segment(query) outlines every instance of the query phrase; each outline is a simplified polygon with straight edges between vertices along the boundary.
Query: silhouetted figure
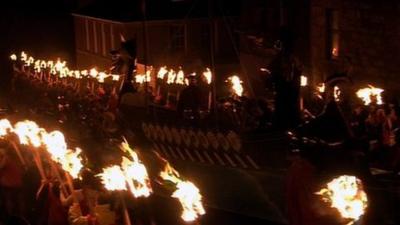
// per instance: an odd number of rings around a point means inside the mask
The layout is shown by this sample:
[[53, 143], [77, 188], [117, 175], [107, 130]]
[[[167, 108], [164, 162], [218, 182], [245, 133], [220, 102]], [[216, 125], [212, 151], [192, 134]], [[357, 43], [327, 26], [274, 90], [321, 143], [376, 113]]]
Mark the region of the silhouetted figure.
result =
[[124, 37], [121, 35], [121, 49], [111, 51], [112, 59], [113, 60], [111, 70], [115, 73], [122, 75], [124, 75], [124, 79], [122, 85], [121, 90], [119, 90], [119, 100], [126, 93], [132, 93], [136, 92], [132, 82], [133, 78], [133, 74], [136, 68], [136, 39], [131, 39], [126, 41]]
[[300, 63], [293, 53], [293, 38], [291, 33], [287, 30], [283, 28], [281, 35], [281, 44], [280, 50], [276, 57], [272, 62], [270, 66], [271, 73], [275, 88], [276, 93], [275, 98], [275, 120], [277, 127], [283, 129], [292, 128], [299, 124], [300, 120], [300, 104], [299, 100], [300, 90], [300, 79], [302, 71], [302, 67]]
[[198, 85], [197, 77], [193, 76], [189, 76], [189, 85], [181, 91], [177, 106], [177, 110], [180, 116], [181, 116], [185, 119], [198, 119], [199, 117], [199, 113], [202, 103], [202, 93], [201, 89]]

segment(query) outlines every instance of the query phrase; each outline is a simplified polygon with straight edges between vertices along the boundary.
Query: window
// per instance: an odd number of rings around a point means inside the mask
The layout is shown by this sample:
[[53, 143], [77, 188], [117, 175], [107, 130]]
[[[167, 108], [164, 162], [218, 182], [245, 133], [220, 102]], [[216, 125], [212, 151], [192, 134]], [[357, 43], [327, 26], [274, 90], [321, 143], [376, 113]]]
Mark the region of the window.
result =
[[103, 22], [101, 25], [101, 43], [102, 55], [105, 56], [107, 55], [106, 45], [106, 41], [105, 36], [106, 38], [105, 31], [105, 25]]
[[93, 32], [94, 47], [93, 49], [94, 53], [98, 53], [98, 38], [97, 29], [96, 25], [97, 27], [96, 21], [93, 21], [93, 26], [92, 24]]
[[327, 9], [326, 12], [326, 48], [326, 54], [328, 59], [335, 59], [339, 57], [340, 51], [340, 44], [339, 46], [340, 40], [339, 19], [339, 15], [337, 10], [329, 9]]
[[185, 50], [185, 26], [183, 25], [174, 25], [170, 27], [170, 39], [171, 43], [170, 43], [172, 52], [173, 51], [180, 51]]
[[85, 29], [86, 45], [86, 50], [89, 51], [90, 51], [90, 44], [89, 29], [89, 23], [88, 19], [85, 19]]

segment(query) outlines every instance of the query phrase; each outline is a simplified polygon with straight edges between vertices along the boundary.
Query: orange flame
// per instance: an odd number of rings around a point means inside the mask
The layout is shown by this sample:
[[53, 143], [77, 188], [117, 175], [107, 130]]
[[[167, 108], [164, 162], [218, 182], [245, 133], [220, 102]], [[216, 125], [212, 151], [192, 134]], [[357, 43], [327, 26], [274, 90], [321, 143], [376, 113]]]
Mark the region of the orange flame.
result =
[[29, 144], [35, 147], [40, 147], [42, 143], [41, 136], [44, 132], [44, 129], [40, 128], [35, 122], [26, 120], [27, 121], [19, 122], [14, 126], [14, 133], [17, 134], [21, 144], [25, 145], [29, 145]]
[[308, 78], [306, 76], [302, 75], [301, 76], [301, 80], [300, 84], [303, 88], [304, 87], [308, 85]]
[[152, 189], [150, 184], [150, 180], [148, 176], [147, 170], [143, 163], [140, 161], [136, 152], [132, 150], [126, 140], [120, 146], [121, 150], [129, 154], [131, 158], [123, 157], [123, 162], [122, 160], [121, 166], [125, 176], [129, 189], [134, 196], [135, 197], [148, 197], [152, 193]]
[[185, 83], [185, 78], [183, 70], [182, 71], [181, 67], [176, 75], [176, 78], [175, 83], [180, 85], [184, 85]]
[[184, 181], [180, 179], [179, 173], [175, 170], [167, 163], [165, 169], [160, 173], [160, 177], [175, 184], [177, 189], [172, 195], [172, 197], [177, 198], [180, 202], [183, 208], [183, 211], [181, 217], [184, 221], [193, 221], [197, 219], [199, 215], [204, 215], [205, 211], [202, 202], [202, 197], [198, 188], [192, 183], [188, 181]]
[[101, 179], [104, 186], [107, 190], [111, 191], [126, 190], [126, 184], [125, 177], [123, 172], [119, 166], [112, 166], [110, 167], [104, 168], [102, 173], [98, 175]]
[[232, 86], [232, 89], [234, 93], [238, 96], [242, 96], [243, 94], [244, 89], [243, 88], [242, 83], [243, 83], [237, 75], [234, 75], [230, 77], [227, 79], [231, 82]]
[[175, 79], [177, 75], [175, 71], [171, 69], [170, 69], [168, 73], [167, 80], [167, 84], [171, 84], [175, 82]]
[[382, 97], [381, 95], [384, 90], [380, 88], [377, 88], [371, 85], [369, 85], [367, 86], [369, 87], [358, 90], [357, 93], [356, 93], [359, 98], [363, 100], [364, 104], [367, 105], [371, 104], [373, 98], [376, 98], [376, 102], [378, 105], [382, 105], [383, 104]]
[[160, 79], [164, 79], [165, 76], [168, 72], [167, 68], [165, 67], [167, 66], [164, 66], [160, 68], [157, 74], [157, 78]]
[[315, 194], [322, 196], [323, 200], [331, 204], [331, 207], [337, 209], [343, 218], [350, 219], [353, 221], [357, 221], [364, 214], [367, 207], [368, 200], [365, 191], [364, 193], [362, 182], [354, 176], [348, 176], [344, 175], [334, 179], [327, 184], [326, 188], [324, 188]]
[[3, 137], [10, 133], [9, 132], [13, 130], [13, 128], [9, 120], [5, 119], [1, 119], [0, 122], [0, 137]]
[[207, 67], [205, 72], [203, 72], [203, 76], [204, 76], [207, 82], [207, 84], [211, 84], [212, 80], [212, 74], [210, 69], [208, 68]]

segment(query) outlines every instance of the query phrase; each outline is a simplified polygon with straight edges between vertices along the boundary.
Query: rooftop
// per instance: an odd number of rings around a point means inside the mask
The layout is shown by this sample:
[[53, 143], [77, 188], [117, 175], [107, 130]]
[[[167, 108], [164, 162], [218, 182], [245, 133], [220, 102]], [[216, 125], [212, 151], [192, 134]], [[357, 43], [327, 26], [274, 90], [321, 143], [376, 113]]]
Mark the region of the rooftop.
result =
[[[146, 20], [172, 20], [179, 19], [202, 18], [208, 18], [208, 1], [204, 0], [146, 0]], [[142, 5], [143, 0], [96, 0], [89, 4], [77, 10], [75, 14], [110, 20], [121, 22], [131, 22], [143, 20]], [[215, 15], [225, 15], [229, 16], [238, 15], [240, 8], [239, 4], [233, 4], [228, 0], [212, 0], [214, 7]]]

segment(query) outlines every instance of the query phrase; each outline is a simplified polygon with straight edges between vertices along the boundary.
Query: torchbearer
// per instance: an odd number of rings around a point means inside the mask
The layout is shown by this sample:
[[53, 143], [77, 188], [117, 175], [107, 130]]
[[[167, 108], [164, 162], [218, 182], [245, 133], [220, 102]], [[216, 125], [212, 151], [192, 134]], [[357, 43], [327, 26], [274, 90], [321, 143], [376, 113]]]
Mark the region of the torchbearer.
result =
[[209, 112], [211, 111], [212, 101], [212, 92], [211, 83], [213, 78], [212, 75], [211, 70], [208, 68], [207, 67], [205, 72], [203, 72], [203, 77], [208, 85], [208, 90], [209, 88], [208, 95], [207, 104], [207, 108]]

